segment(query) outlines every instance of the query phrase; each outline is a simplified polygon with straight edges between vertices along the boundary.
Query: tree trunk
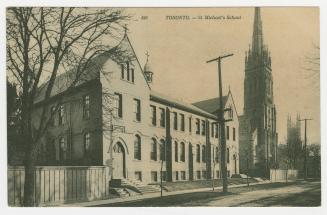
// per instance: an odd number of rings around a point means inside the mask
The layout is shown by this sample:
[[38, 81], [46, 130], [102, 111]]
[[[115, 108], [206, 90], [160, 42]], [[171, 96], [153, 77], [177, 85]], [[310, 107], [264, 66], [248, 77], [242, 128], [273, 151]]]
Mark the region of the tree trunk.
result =
[[28, 160], [29, 161], [24, 163], [25, 170], [25, 174], [24, 193], [24, 206], [26, 207], [30, 207], [34, 206], [34, 193], [35, 179], [34, 174], [35, 170], [34, 159], [29, 156], [31, 158]]

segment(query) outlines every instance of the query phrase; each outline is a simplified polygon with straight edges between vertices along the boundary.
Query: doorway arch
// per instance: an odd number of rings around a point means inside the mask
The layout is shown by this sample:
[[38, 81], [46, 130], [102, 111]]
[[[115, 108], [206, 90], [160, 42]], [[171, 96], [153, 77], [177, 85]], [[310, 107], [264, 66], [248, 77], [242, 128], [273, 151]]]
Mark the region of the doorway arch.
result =
[[126, 178], [126, 153], [125, 148], [124, 148], [122, 143], [118, 141], [113, 147], [113, 160], [112, 164], [113, 168], [113, 179], [117, 179]]

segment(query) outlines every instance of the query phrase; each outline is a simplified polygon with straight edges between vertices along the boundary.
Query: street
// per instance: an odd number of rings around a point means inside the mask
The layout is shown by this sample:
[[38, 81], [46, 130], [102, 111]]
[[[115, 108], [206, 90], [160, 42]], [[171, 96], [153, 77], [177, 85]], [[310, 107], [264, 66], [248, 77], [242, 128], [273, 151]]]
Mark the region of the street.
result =
[[107, 207], [154, 207], [175, 206], [179, 206], [183, 207], [190, 206], [239, 207], [237, 206], [246, 207], [258, 207], [281, 206], [303, 206], [308, 207], [321, 205], [321, 185], [320, 181], [312, 181], [310, 182], [298, 181], [296, 182], [282, 183], [264, 184], [247, 187], [231, 188], [226, 196], [222, 194], [221, 190], [191, 193], [160, 197], [148, 199], [126, 202], [98, 205], [96, 206]]

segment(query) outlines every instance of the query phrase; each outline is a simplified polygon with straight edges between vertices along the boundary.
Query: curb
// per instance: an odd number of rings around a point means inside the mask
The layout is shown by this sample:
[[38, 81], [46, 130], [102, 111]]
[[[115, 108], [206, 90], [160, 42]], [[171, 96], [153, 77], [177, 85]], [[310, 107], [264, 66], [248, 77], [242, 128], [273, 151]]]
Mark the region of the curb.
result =
[[[150, 193], [142, 195], [133, 196], [122, 198], [107, 199], [103, 200], [98, 200], [86, 202], [79, 202], [67, 204], [59, 205], [48, 205], [51, 207], [59, 206], [64, 207], [87, 207], [100, 205], [107, 204], [119, 203], [126, 202], [142, 200], [153, 198], [160, 197], [160, 192], [156, 192], [154, 193]], [[189, 193], [194, 193], [204, 191], [211, 191], [213, 187], [206, 187], [208, 188], [203, 188], [187, 190], [173, 191], [169, 192], [165, 192], [164, 191], [163, 196], [170, 196]], [[264, 182], [260, 182], [250, 183], [250, 186], [262, 184], [265, 184], [274, 183], [270, 181], [262, 181]], [[244, 187], [248, 185], [246, 184], [239, 184], [237, 185], [230, 185], [227, 187], [231, 188]], [[215, 191], [217, 188], [217, 190], [222, 189], [222, 186], [218, 186], [220, 187], [215, 187]]]

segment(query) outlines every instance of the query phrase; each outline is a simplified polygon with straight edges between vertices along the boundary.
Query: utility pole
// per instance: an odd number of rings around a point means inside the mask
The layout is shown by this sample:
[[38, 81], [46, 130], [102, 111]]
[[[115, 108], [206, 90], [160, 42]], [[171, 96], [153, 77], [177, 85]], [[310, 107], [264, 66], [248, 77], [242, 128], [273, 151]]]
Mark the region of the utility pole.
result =
[[304, 121], [305, 123], [305, 137], [304, 152], [304, 167], [303, 165], [304, 170], [303, 168], [304, 180], [308, 179], [307, 178], [307, 121], [314, 120], [312, 119], [304, 118], [306, 119], [301, 119], [298, 121]]
[[233, 56], [233, 54], [226, 54], [228, 55], [220, 56], [217, 58], [208, 61], [205, 63], [217, 62], [218, 64], [218, 79], [219, 87], [218, 85], [219, 91], [219, 98], [220, 108], [218, 112], [218, 121], [220, 125], [220, 129], [221, 153], [221, 169], [223, 181], [223, 193], [227, 193], [228, 191], [227, 171], [226, 162], [226, 148], [225, 129], [224, 110], [223, 104], [222, 91], [222, 86], [221, 67], [221, 59]]

